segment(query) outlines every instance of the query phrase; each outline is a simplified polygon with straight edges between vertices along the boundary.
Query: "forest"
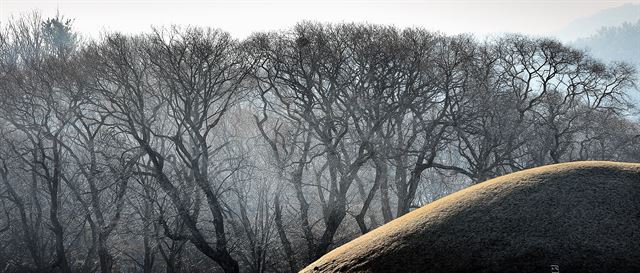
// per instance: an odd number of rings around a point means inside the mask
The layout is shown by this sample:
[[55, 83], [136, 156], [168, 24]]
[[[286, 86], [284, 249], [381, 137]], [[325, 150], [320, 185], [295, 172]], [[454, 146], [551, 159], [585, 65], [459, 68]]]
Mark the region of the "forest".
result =
[[576, 48], [548, 38], [509, 34], [483, 39], [468, 35], [448, 35], [423, 29], [364, 24], [302, 22], [286, 30], [256, 33], [245, 39], [236, 39], [221, 29], [180, 26], [157, 27], [140, 34], [109, 32], [94, 40], [74, 31], [73, 22], [63, 17], [45, 18], [35, 13], [3, 22], [0, 39], [0, 272], [126, 273], [237, 272], [296, 272], [334, 248], [438, 198], [493, 177], [546, 164], [582, 160], [608, 160], [640, 162], [640, 127], [628, 97], [638, 90], [636, 67], [622, 62], [605, 63]]

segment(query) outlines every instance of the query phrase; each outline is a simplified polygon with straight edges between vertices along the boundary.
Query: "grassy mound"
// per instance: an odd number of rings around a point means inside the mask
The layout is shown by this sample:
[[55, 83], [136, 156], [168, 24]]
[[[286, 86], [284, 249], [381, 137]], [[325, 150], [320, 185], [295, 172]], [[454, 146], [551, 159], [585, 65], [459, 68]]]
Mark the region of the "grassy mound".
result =
[[640, 164], [605, 162], [573, 162], [530, 169], [503, 176], [481, 183], [445, 197], [382, 226], [326, 254], [300, 272], [553, 272], [552, 265], [558, 265], [560, 272], [640, 272]]

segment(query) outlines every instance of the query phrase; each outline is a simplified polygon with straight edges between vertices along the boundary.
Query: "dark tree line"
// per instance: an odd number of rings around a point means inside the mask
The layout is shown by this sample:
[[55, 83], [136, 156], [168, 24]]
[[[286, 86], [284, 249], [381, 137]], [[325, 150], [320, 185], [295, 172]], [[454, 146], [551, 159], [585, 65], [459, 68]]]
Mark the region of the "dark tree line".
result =
[[636, 71], [625, 63], [603, 64], [583, 52], [550, 39], [508, 35], [484, 41], [466, 35], [448, 36], [423, 30], [374, 25], [301, 23], [286, 31], [259, 33], [241, 41], [220, 30], [189, 27], [160, 28], [140, 35], [109, 33], [96, 40], [84, 40], [71, 29], [71, 22], [60, 17], [45, 20], [36, 15], [6, 22], [0, 38], [0, 272], [294, 272], [341, 244], [453, 191], [500, 175], [540, 165], [577, 160], [640, 161], [639, 124], [626, 115], [632, 107], [626, 99], [635, 86]]

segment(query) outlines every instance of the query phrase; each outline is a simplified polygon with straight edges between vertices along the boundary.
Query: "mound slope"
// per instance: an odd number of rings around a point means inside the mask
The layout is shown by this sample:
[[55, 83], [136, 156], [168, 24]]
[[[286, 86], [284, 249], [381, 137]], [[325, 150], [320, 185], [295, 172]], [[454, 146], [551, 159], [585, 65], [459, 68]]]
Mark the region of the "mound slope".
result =
[[551, 165], [522, 171], [492, 179], [440, 199], [376, 229], [330, 252], [301, 271], [305, 273], [317, 272], [552, 272], [551, 265], [558, 265], [561, 272], [640, 272], [640, 164], [586, 161]]

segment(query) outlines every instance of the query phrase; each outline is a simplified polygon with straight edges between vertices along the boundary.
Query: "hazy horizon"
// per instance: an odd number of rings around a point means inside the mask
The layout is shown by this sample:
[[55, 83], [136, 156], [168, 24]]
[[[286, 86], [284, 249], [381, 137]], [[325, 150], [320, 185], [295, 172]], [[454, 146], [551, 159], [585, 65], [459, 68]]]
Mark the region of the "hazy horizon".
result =
[[[283, 29], [303, 20], [309, 20], [327, 23], [351, 22], [395, 25], [399, 27], [420, 27], [449, 34], [470, 33], [481, 35], [508, 32], [515, 32], [533, 35], [550, 36], [561, 31], [575, 21], [605, 10], [628, 4], [640, 4], [640, 0], [630, 1], [498, 1], [371, 1], [356, 0], [340, 1], [318, 1], [314, 0], [292, 1], [259, 1], [253, 0], [231, 1], [185, 1], [139, 0], [133, 1], [111, 0], [92, 0], [88, 1], [64, 0], [17, 1], [3, 0], [0, 4], [0, 21], [4, 21], [11, 16], [16, 16], [37, 10], [45, 16], [54, 16], [58, 11], [67, 18], [72, 18], [76, 29], [85, 35], [96, 37], [101, 31], [117, 31], [132, 33], [149, 30], [151, 26], [178, 24], [216, 27], [228, 31], [235, 37], [244, 38], [253, 32]], [[548, 5], [553, 5], [555, 9], [550, 10]]]

